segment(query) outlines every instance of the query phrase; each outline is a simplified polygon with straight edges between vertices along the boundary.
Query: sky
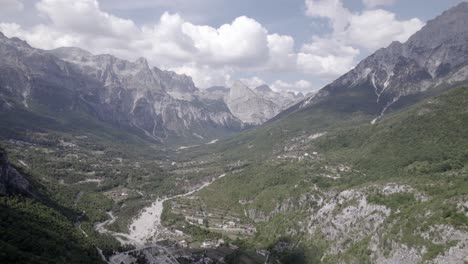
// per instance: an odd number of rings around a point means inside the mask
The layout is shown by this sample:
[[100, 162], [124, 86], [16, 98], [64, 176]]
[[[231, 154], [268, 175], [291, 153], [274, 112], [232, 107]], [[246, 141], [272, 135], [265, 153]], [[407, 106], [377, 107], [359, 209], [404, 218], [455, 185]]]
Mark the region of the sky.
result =
[[380, 48], [388, 46], [392, 41], [404, 42], [428, 21], [448, 9], [463, 1], [458, 0], [235, 0], [20, 0], [0, 0], [0, 31], [9, 37], [20, 37], [34, 47], [48, 49], [66, 46], [80, 47], [96, 54], [108, 53], [124, 59], [134, 60], [144, 56], [152, 66], [191, 76], [197, 86], [202, 89], [217, 85], [228, 86], [239, 79], [251, 87], [267, 84], [276, 90], [287, 90], [305, 92], [316, 91], [351, 69], [361, 60]]

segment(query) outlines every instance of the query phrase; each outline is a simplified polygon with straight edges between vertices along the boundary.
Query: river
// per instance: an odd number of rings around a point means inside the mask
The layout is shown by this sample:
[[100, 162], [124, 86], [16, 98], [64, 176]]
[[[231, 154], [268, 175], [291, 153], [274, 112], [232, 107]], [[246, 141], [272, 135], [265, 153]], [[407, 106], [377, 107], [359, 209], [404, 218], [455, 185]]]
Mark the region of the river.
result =
[[142, 209], [139, 215], [133, 219], [129, 229], [129, 234], [110, 231], [106, 229], [106, 226], [113, 223], [116, 219], [112, 212], [108, 212], [110, 219], [96, 225], [95, 228], [98, 232], [111, 234], [123, 244], [127, 244], [129, 243], [134, 245], [138, 248], [142, 248], [146, 245], [154, 243], [160, 239], [161, 235], [165, 232], [170, 232], [166, 228], [161, 225], [161, 218], [164, 202], [170, 200], [181, 197], [189, 196], [205, 188], [210, 185], [215, 181], [225, 176], [227, 174], [222, 174], [217, 177], [205, 182], [196, 188], [186, 193], [169, 197], [159, 198], [149, 206]]

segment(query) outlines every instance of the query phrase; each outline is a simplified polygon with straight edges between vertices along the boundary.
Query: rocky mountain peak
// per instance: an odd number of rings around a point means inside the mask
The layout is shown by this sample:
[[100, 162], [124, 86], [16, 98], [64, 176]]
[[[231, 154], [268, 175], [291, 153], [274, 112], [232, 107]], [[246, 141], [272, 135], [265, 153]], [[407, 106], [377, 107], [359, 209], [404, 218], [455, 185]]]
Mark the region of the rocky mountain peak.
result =
[[264, 84], [265, 85], [261, 85], [255, 88], [255, 91], [262, 92], [273, 92], [273, 91], [268, 85]]
[[138, 58], [135, 62], [135, 64], [143, 68], [147, 68], [148, 69], [150, 68], [148, 62], [146, 58], [142, 57]]
[[[420, 30], [411, 36], [406, 43], [393, 42], [386, 48], [382, 48], [362, 61], [353, 69], [322, 89], [313, 100], [307, 100], [303, 106], [319, 101], [327, 100], [333, 105], [340, 105], [340, 109], [347, 111], [362, 111], [376, 116], [375, 122], [389, 110], [398, 108], [424, 97], [424, 94], [440, 93], [440, 91], [468, 82], [468, 3], [464, 2], [446, 11], [442, 14], [429, 22]], [[342, 101], [344, 97], [347, 101]]]
[[184, 74], [178, 74], [172, 71], [162, 70], [156, 67], [152, 69], [154, 74], [161, 84], [164, 90], [175, 99], [190, 101], [194, 99], [194, 94], [198, 93], [198, 89], [195, 85], [191, 77]]
[[51, 52], [51, 53], [59, 57], [64, 58], [68, 58], [69, 60], [73, 59], [78, 60], [80, 60], [84, 58], [89, 58], [93, 56], [94, 55], [90, 52], [85, 50], [77, 47], [61, 47], [49, 51]]
[[423, 47], [431, 49], [437, 48], [439, 45], [460, 43], [461, 42], [465, 43], [468, 38], [468, 2], [464, 2], [444, 12], [439, 16], [427, 22], [427, 23], [421, 30], [410, 37], [407, 43], [412, 46]]
[[235, 100], [250, 97], [257, 97], [257, 94], [253, 91], [247, 86], [242, 82], [238, 80], [239, 81], [235, 81], [235, 82], [232, 86], [229, 93], [229, 99], [231, 100]]
[[6, 36], [1, 32], [0, 33], [0, 44], [6, 45], [9, 46], [13, 46], [17, 49], [19, 50], [28, 51], [32, 49], [32, 48], [27, 42], [16, 37], [13, 37], [9, 38]]

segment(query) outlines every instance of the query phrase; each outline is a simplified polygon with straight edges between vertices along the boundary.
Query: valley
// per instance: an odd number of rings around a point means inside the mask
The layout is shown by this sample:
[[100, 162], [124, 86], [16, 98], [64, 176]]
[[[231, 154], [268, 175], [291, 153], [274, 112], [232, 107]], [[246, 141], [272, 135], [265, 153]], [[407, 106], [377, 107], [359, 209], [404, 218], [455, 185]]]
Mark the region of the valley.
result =
[[33, 47], [21, 39], [0, 34], [0, 199], [0, 263], [109, 263], [113, 264], [182, 263], [356, 263], [463, 264], [468, 262], [468, 29], [468, 3], [463, 2], [430, 20], [404, 42], [394, 42], [365, 58], [353, 68], [316, 92], [305, 93], [274, 89], [280, 82], [270, 86], [246, 79], [233, 81], [229, 86], [197, 87], [190, 76], [154, 67], [145, 59], [127, 60], [108, 54], [93, 54], [80, 48], [66, 47], [45, 50]]

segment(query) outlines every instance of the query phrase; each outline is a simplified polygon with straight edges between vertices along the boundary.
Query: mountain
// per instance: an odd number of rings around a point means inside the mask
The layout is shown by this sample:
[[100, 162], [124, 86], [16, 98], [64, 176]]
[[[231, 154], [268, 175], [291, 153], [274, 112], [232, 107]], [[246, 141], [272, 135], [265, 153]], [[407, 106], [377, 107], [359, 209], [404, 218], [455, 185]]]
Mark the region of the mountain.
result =
[[326, 104], [338, 111], [347, 112], [356, 112], [360, 111], [374, 116], [374, 122], [388, 111], [401, 108], [419, 101], [424, 97], [436, 95], [447, 89], [467, 82], [468, 76], [468, 3], [464, 2], [446, 11], [442, 14], [429, 22], [419, 31], [412, 36], [404, 43], [394, 42], [386, 48], [380, 49], [362, 61], [352, 70], [325, 87], [315, 96], [304, 101], [292, 108], [296, 109], [318, 103]]
[[242, 122], [231, 114], [228, 108], [222, 101], [200, 98], [196, 95], [198, 91], [190, 77], [150, 67], [145, 59], [141, 58], [133, 62], [120, 59], [110, 55], [95, 55], [77, 48], [62, 48], [46, 51], [33, 48], [23, 41], [16, 38], [9, 39], [0, 34], [0, 55], [3, 59], [0, 63], [0, 109], [13, 112], [20, 107], [36, 113], [54, 114], [61, 118], [67, 113], [84, 113], [99, 120], [161, 142], [169, 142], [189, 140], [207, 140], [228, 135], [240, 131], [243, 127]]
[[255, 125], [259, 125], [267, 121], [286, 108], [301, 100], [303, 97], [302, 93], [296, 94], [292, 92], [288, 92], [284, 91], [276, 92], [266, 85], [262, 85], [253, 89], [250, 88], [240, 81], [236, 81], [231, 88], [221, 87], [211, 87], [202, 91], [202, 97], [205, 98], [222, 100], [226, 103], [233, 115], [240, 119], [245, 123]]
[[[185, 153], [183, 164], [195, 164], [183, 169], [199, 170], [207, 169], [203, 161], [210, 160], [210, 166], [230, 166], [230, 172], [221, 180], [215, 182], [197, 195], [198, 202], [188, 198], [171, 201], [167, 208], [167, 224], [175, 228], [186, 223], [180, 220], [190, 216], [183, 210], [185, 205], [203, 209], [200, 215], [213, 215], [206, 218], [209, 228], [217, 229], [218, 218], [242, 219], [235, 225], [245, 231], [245, 249], [257, 248], [266, 250], [270, 259], [276, 258], [283, 263], [462, 263], [468, 262], [468, 183], [468, 140], [466, 133], [468, 126], [468, 70], [468, 26], [468, 3], [462, 3], [432, 20], [405, 43], [394, 43], [363, 60], [352, 70], [325, 87], [316, 94], [290, 107], [254, 130], [245, 131], [231, 138]], [[250, 225], [255, 227], [255, 234], [250, 233]], [[265, 87], [261, 87], [262, 92], [269, 92]]]
[[241, 82], [237, 80], [231, 88], [229, 93], [226, 98], [226, 102], [228, 106], [232, 113], [244, 122], [252, 124], [260, 124], [266, 121], [280, 111], [279, 106], [268, 100], [260, 96]]
[[[220, 167], [228, 161], [236, 162], [242, 167], [226, 175], [222, 181], [217, 181], [197, 195], [198, 202], [188, 198], [170, 202], [167, 213], [172, 227], [176, 228], [184, 223], [173, 220], [191, 216], [179, 209], [188, 204], [196, 208], [203, 208], [202, 215], [213, 215], [205, 221], [215, 230], [218, 216], [242, 219], [237, 227], [248, 231], [248, 222], [256, 227], [255, 235], [244, 235], [246, 248], [259, 248], [267, 250], [271, 258], [277, 258], [287, 263], [464, 263], [468, 254], [468, 207], [466, 194], [468, 189], [468, 141], [465, 133], [468, 128], [468, 87], [457, 87], [439, 96], [426, 99], [420, 103], [385, 116], [377, 123], [362, 122], [353, 125], [334, 119], [335, 125], [324, 131], [302, 125], [299, 133], [290, 134], [298, 124], [307, 124], [304, 119], [294, 113], [285, 119], [269, 123], [253, 131], [246, 132], [210, 148], [187, 156], [187, 161], [198, 164], [210, 157], [218, 157], [217, 161], [210, 160], [212, 166], [218, 162]], [[212, 153], [211, 156], [199, 156], [200, 152]], [[189, 169], [204, 168], [199, 165], [192, 165]]]

